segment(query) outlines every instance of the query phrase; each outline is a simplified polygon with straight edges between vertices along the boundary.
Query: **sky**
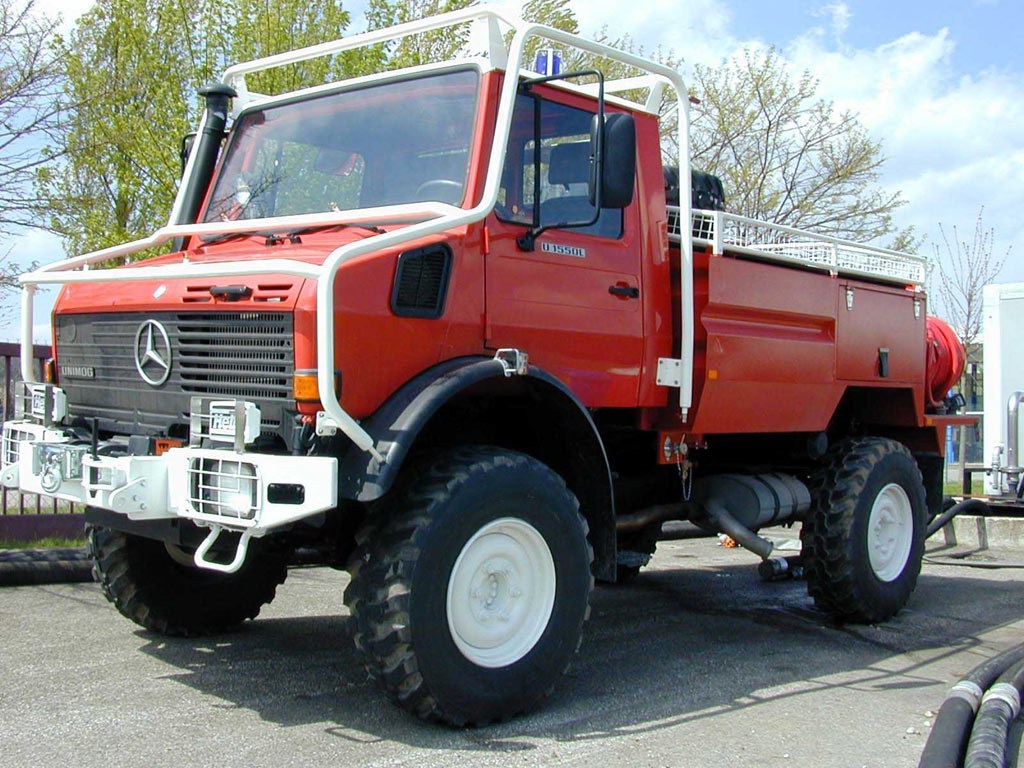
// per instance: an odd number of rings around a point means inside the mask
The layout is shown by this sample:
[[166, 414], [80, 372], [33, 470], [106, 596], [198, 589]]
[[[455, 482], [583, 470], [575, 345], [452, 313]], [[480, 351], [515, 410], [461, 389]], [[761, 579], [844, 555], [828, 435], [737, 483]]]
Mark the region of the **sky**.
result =
[[[819, 81], [819, 94], [856, 114], [886, 155], [880, 181], [885, 190], [901, 191], [908, 203], [895, 214], [898, 228], [912, 226], [924, 240], [918, 252], [931, 258], [942, 241], [939, 223], [951, 239], [955, 227], [960, 240], [970, 240], [980, 211], [986, 228], [994, 231], [994, 256], [1010, 254], [997, 282], [1024, 282], [1024, 46], [1018, 43], [1024, 25], [1024, 4], [1017, 0], [783, 0], [577, 0], [572, 3], [584, 36], [592, 36], [606, 27], [612, 36], [627, 33], [648, 50], [660, 47], [682, 56], [687, 67], [695, 63], [718, 65], [752, 46], [777, 48], [796, 76], [807, 70]], [[0, 253], [14, 246], [10, 257], [21, 263], [53, 261], [64, 256], [58, 239], [32, 232], [0, 245]], [[92, 0], [47, 0], [46, 12], [61, 13], [67, 26], [92, 4]], [[48, 341], [47, 301], [43, 299], [36, 314], [36, 340]], [[17, 337], [16, 309], [0, 321], [0, 341]], [[358, 29], [362, 2], [345, 2]]]

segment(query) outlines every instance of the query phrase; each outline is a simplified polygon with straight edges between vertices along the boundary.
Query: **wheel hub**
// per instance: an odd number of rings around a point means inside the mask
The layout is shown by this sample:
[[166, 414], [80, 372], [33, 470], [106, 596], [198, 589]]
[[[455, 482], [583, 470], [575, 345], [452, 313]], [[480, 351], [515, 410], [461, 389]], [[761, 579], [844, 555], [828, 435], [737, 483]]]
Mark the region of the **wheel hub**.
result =
[[903, 570], [909, 558], [913, 537], [913, 510], [908, 496], [900, 485], [892, 483], [883, 488], [874, 500], [868, 522], [868, 551], [871, 568], [878, 579], [884, 582], [892, 581], [898, 577]]
[[539, 640], [551, 615], [555, 593], [555, 575], [552, 555], [542, 535], [531, 524], [516, 518], [502, 518], [485, 525], [466, 543], [457, 559], [450, 576], [447, 597], [448, 624], [453, 639], [462, 654], [475, 664], [491, 668], [506, 666], [525, 656]]

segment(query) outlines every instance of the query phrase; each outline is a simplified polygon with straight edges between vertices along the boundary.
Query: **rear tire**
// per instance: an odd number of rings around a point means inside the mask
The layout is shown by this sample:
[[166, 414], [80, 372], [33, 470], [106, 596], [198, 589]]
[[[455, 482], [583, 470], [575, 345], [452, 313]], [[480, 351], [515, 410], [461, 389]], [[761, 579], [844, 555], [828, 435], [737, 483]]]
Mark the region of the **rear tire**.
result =
[[445, 455], [388, 500], [378, 514], [391, 516], [362, 531], [345, 600], [353, 615], [355, 643], [369, 672], [401, 707], [426, 720], [461, 726], [502, 720], [535, 707], [566, 670], [580, 643], [583, 624], [589, 612], [592, 553], [576, 498], [555, 473], [534, 458], [496, 448], [466, 448]]
[[284, 582], [287, 574], [284, 559], [275, 553], [251, 545], [246, 561], [237, 573], [227, 574], [198, 568], [187, 563], [187, 554], [159, 541], [128, 534], [99, 526], [87, 526], [88, 547], [93, 561], [93, 576], [100, 584], [105, 595], [123, 615], [146, 629], [165, 635], [190, 637], [219, 633], [234, 629], [247, 619], [255, 618], [263, 606], [275, 597], [277, 586]]
[[862, 438], [845, 441], [831, 452], [828, 464], [812, 478], [812, 511], [801, 532], [808, 589], [816, 604], [840, 620], [874, 623], [893, 617], [907, 602], [916, 585], [923, 557], [927, 508], [925, 491], [918, 465], [906, 446], [885, 438]]

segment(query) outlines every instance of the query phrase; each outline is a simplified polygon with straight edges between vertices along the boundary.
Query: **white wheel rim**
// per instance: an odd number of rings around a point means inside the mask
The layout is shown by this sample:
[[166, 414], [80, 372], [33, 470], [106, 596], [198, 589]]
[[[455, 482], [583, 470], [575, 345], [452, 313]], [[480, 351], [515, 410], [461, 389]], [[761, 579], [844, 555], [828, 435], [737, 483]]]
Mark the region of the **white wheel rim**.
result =
[[465, 544], [455, 563], [449, 580], [446, 605], [449, 629], [456, 646], [465, 657], [478, 666], [496, 668], [512, 664], [527, 655], [540, 639], [551, 617], [556, 589], [556, 578], [553, 558], [544, 537], [529, 523], [517, 518], [501, 518], [485, 525]]
[[891, 483], [882, 488], [873, 503], [868, 522], [868, 551], [871, 568], [878, 579], [884, 582], [893, 581], [902, 573], [910, 555], [913, 537], [913, 508], [906, 492], [899, 484]]

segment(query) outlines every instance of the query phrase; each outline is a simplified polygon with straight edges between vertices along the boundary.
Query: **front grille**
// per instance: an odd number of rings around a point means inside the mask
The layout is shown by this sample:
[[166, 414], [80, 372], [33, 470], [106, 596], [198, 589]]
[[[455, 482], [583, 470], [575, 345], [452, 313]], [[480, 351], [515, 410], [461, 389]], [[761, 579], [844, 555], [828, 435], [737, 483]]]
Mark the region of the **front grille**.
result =
[[182, 390], [191, 394], [217, 395], [253, 400], [269, 398], [280, 400], [288, 399], [291, 391], [291, 376], [293, 367], [291, 316], [283, 313], [244, 313], [224, 318], [219, 314], [179, 315], [177, 324], [181, 366]]
[[[185, 428], [189, 420], [190, 401], [193, 396], [211, 396], [249, 400], [259, 406], [265, 432], [278, 431], [285, 408], [291, 406], [291, 377], [294, 369], [293, 318], [289, 312], [180, 312], [147, 314], [58, 315], [57, 320], [57, 351], [59, 386], [67, 393], [69, 415], [73, 418], [99, 418], [102, 430], [123, 434], [165, 434], [174, 424]], [[144, 380], [135, 364], [135, 348], [140, 328], [153, 319], [165, 330], [171, 349], [170, 371], [165, 381], [155, 386]], [[152, 364], [148, 370], [151, 380], [159, 380], [160, 367]], [[163, 340], [159, 331], [153, 331], [157, 345]]]

